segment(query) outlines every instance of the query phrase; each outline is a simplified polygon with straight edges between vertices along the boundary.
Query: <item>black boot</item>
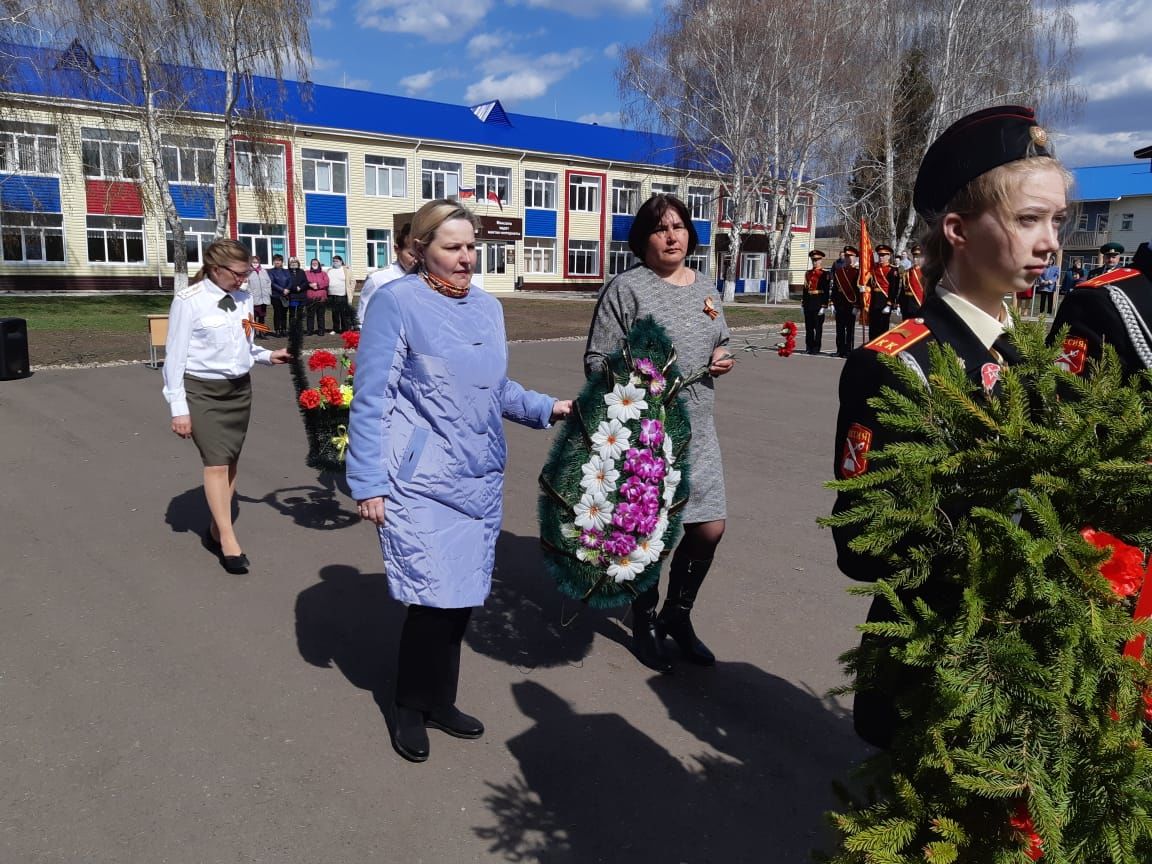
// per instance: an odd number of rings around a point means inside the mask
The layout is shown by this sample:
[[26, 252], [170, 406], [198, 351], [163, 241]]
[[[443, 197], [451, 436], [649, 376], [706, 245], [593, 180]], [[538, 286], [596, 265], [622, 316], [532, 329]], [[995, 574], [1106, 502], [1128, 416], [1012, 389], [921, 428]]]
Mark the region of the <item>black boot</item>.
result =
[[696, 636], [690, 618], [690, 613], [700, 587], [712, 563], [712, 559], [696, 560], [674, 556], [670, 569], [668, 596], [656, 622], [657, 637], [671, 636], [687, 660], [697, 664], [710, 666], [715, 664], [715, 656]]
[[656, 609], [659, 599], [658, 586], [654, 586], [636, 597], [632, 604], [632, 623], [633, 645], [636, 656], [644, 665], [656, 671], [667, 673], [672, 671], [672, 664], [665, 650], [663, 636], [658, 634], [656, 620]]

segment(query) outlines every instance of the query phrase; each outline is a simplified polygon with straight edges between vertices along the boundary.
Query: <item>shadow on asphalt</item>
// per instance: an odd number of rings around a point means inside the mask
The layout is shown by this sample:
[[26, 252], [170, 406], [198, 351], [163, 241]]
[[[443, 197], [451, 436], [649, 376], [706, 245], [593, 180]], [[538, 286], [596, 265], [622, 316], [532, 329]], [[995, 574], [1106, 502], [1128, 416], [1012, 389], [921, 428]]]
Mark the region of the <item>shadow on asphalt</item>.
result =
[[318, 485], [307, 485], [288, 487], [272, 491], [260, 498], [237, 495], [238, 500], [248, 503], [268, 505], [290, 519], [298, 526], [315, 530], [338, 530], [360, 524], [361, 520], [356, 512], [344, 507], [351, 499], [344, 476], [321, 472], [318, 476]]
[[609, 619], [620, 611], [591, 609], [561, 594], [544, 567], [538, 537], [521, 537], [502, 530], [498, 538], [491, 593], [484, 607], [476, 610], [465, 636], [466, 644], [476, 652], [524, 670], [579, 664], [587, 655], [597, 633], [619, 640], [613, 633], [620, 629]]
[[[190, 533], [202, 535], [212, 522], [202, 486], [197, 486], [174, 497], [169, 503], [165, 516], [165, 521], [174, 533]], [[232, 516], [234, 523], [238, 517], [238, 504], [234, 499], [232, 509]]]
[[747, 663], [720, 663], [712, 670], [689, 670], [652, 678], [649, 683], [663, 701], [670, 718], [718, 752], [700, 753], [686, 765], [617, 714], [577, 714], [565, 700], [533, 681], [511, 686], [518, 707], [535, 725], [506, 745], [520, 764], [520, 775], [508, 784], [491, 784], [485, 802], [498, 824], [473, 829], [507, 860], [551, 864], [614, 864], [621, 861], [716, 862], [776, 862], [790, 864], [809, 861], [812, 849], [830, 845], [823, 814], [835, 804], [830, 785], [867, 754], [853, 733], [850, 717], [841, 709]]

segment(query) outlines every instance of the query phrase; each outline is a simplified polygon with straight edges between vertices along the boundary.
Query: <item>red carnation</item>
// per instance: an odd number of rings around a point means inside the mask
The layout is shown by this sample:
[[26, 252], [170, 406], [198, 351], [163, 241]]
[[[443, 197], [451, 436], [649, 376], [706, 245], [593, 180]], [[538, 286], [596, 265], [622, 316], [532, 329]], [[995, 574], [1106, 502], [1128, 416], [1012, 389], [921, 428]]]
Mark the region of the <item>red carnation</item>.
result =
[[321, 395], [316, 389], [308, 389], [301, 393], [299, 399], [299, 404], [306, 409], [314, 409], [319, 407], [321, 403]]
[[338, 388], [332, 388], [323, 390], [323, 397], [328, 404], [334, 407], [340, 407], [343, 403], [343, 396], [341, 392]]
[[1098, 531], [1089, 526], [1081, 530], [1080, 534], [1086, 541], [1100, 549], [1111, 549], [1111, 556], [1100, 565], [1100, 572], [1110, 582], [1113, 592], [1121, 598], [1133, 595], [1140, 589], [1144, 575], [1144, 555], [1141, 550], [1106, 532]]
[[1009, 825], [1025, 837], [1028, 844], [1025, 854], [1033, 861], [1041, 859], [1044, 855], [1042, 837], [1037, 833], [1026, 802], [1021, 800], [1017, 805], [1015, 813], [1009, 820]]
[[795, 323], [791, 321], [785, 321], [781, 328], [781, 334], [790, 338], [794, 337], [797, 332], [797, 327]]
[[309, 359], [309, 367], [311, 371], [318, 371], [327, 368], [337, 368], [339, 362], [336, 356], [332, 352], [325, 350], [318, 350], [313, 353]]
[[354, 376], [355, 372], [356, 365], [354, 361], [350, 363], [348, 370], [348, 376], [350, 379]]
[[325, 376], [321, 377], [319, 383], [319, 388], [322, 390], [326, 388], [338, 388], [339, 384], [335, 377], [326, 374]]
[[343, 344], [345, 349], [353, 350], [358, 348], [360, 339], [360, 335], [359, 331], [345, 331], [342, 335]]

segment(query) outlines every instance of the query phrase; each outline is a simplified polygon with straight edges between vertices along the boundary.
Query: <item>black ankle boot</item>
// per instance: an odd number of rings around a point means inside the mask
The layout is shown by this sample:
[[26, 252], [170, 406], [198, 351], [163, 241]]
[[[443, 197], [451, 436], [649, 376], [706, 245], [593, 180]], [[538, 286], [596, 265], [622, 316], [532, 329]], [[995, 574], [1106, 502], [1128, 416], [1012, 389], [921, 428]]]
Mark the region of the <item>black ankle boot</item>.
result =
[[658, 672], [667, 673], [672, 671], [672, 664], [665, 650], [663, 636], [658, 634], [656, 610], [659, 599], [658, 587], [654, 586], [635, 598], [632, 604], [632, 619], [633, 646], [637, 658], [646, 666]]
[[715, 664], [715, 656], [700, 640], [695, 633], [690, 618], [690, 613], [700, 587], [712, 563], [712, 559], [704, 560], [693, 560], [674, 556], [670, 569], [668, 596], [655, 624], [657, 637], [671, 636], [687, 660], [700, 665], [710, 666]]

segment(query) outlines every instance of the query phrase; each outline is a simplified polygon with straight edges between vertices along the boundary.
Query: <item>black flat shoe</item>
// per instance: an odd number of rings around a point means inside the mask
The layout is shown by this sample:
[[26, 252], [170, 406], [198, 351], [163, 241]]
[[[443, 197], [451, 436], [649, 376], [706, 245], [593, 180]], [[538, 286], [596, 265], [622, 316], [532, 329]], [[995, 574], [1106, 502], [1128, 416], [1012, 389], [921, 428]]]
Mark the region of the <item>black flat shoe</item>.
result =
[[480, 720], [462, 712], [454, 706], [425, 713], [424, 726], [437, 729], [455, 737], [465, 739], [477, 739], [483, 735], [485, 728]]
[[244, 553], [235, 556], [221, 555], [220, 557], [223, 568], [229, 573], [235, 575], [241, 575], [249, 572], [250, 561]]
[[218, 556], [222, 554], [222, 549], [219, 541], [213, 537], [210, 528], [204, 531], [201, 537], [202, 546], [208, 551]]
[[395, 717], [395, 730], [392, 740], [393, 748], [406, 760], [416, 763], [425, 762], [429, 756], [429, 743], [423, 713], [417, 710], [396, 706]]

